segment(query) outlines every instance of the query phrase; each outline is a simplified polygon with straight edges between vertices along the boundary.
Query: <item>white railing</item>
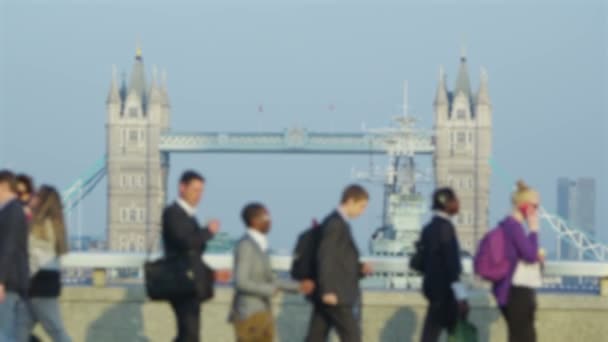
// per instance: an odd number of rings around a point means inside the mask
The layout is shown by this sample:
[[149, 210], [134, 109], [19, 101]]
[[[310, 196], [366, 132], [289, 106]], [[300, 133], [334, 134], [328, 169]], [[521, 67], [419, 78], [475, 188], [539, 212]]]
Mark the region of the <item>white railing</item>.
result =
[[[103, 269], [126, 268], [140, 268], [146, 260], [152, 260], [160, 256], [134, 253], [95, 253], [73, 252], [63, 257], [62, 262], [63, 268], [84, 268]], [[545, 266], [544, 275], [549, 276], [588, 277], [608, 278], [608, 262], [566, 261], [548, 261]], [[376, 272], [408, 272], [408, 259], [403, 257], [364, 257], [363, 261], [370, 262]], [[232, 268], [232, 254], [207, 254], [202, 258], [216, 269]], [[272, 267], [277, 271], [288, 271], [291, 264], [291, 256], [272, 255], [271, 259]], [[464, 271], [468, 274], [472, 273], [471, 258], [463, 258]]]

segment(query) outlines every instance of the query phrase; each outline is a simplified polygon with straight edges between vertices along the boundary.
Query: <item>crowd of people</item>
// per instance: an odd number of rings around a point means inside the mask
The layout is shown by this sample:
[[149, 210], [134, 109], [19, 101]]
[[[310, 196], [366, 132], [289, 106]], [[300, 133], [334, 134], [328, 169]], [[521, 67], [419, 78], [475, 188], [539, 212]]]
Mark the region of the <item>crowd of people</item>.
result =
[[[303, 277], [295, 276], [293, 280], [278, 278], [271, 268], [268, 237], [272, 224], [270, 211], [264, 204], [257, 202], [248, 203], [240, 212], [246, 231], [234, 248], [234, 271], [214, 270], [202, 260], [206, 245], [220, 229], [220, 221], [212, 220], [203, 228], [196, 219], [196, 211], [205, 189], [205, 178], [195, 171], [185, 171], [180, 178], [177, 199], [164, 210], [162, 217], [162, 239], [165, 257], [188, 265], [188, 276], [194, 284], [194, 290], [167, 299], [176, 318], [177, 334], [175, 342], [194, 342], [200, 340], [200, 316], [201, 304], [213, 297], [214, 281], [234, 281], [233, 299], [228, 320], [234, 327], [237, 342], [275, 341], [275, 327], [270, 299], [280, 291], [303, 294], [312, 304], [306, 342], [327, 342], [330, 331], [334, 329], [342, 342], [362, 342], [360, 279], [373, 273], [372, 265], [361, 261], [350, 223], [365, 212], [370, 196], [362, 186], [354, 184], [345, 188], [338, 204], [320, 223], [313, 225], [306, 250], [312, 257], [310, 267]], [[68, 251], [60, 194], [52, 187], [44, 184], [36, 190], [31, 179], [25, 175], [15, 176], [11, 171], [0, 171], [0, 342], [23, 342], [37, 339], [31, 333], [35, 324], [39, 322], [53, 341], [70, 341], [61, 319], [58, 300], [61, 289], [59, 257]], [[421, 337], [422, 342], [437, 342], [442, 332], [452, 333], [460, 321], [466, 320], [469, 310], [467, 287], [461, 280], [462, 269], [457, 230], [452, 219], [459, 211], [459, 198], [451, 188], [440, 188], [435, 191], [432, 198], [433, 217], [421, 232], [416, 254], [419, 270], [423, 277], [423, 293], [429, 303]], [[538, 244], [538, 210], [540, 198], [537, 192], [520, 181], [512, 197], [513, 209], [496, 227], [504, 236], [506, 266], [505, 275], [493, 282], [493, 293], [507, 325], [510, 342], [536, 342], [534, 325], [535, 305], [534, 288], [514, 279], [521, 263], [532, 264], [542, 262]], [[295, 260], [303, 256], [293, 255]]]
[[[360, 185], [351, 185], [344, 189], [339, 205], [321, 222], [310, 228], [315, 233], [307, 247], [314, 250], [312, 271], [308, 271], [310, 278], [298, 277], [298, 281], [279, 280], [272, 271], [268, 251], [269, 246], [267, 236], [271, 228], [271, 217], [268, 209], [262, 203], [254, 202], [245, 206], [241, 215], [246, 231], [234, 249], [234, 297], [228, 320], [234, 325], [236, 340], [240, 342], [260, 342], [273, 341], [275, 328], [271, 305], [271, 297], [279, 291], [298, 292], [310, 299], [312, 307], [306, 342], [327, 342], [330, 330], [334, 329], [342, 342], [362, 342], [360, 279], [373, 273], [372, 265], [360, 262], [359, 254], [349, 222], [363, 214], [369, 202], [368, 192]], [[432, 200], [433, 218], [422, 230], [419, 244], [424, 295], [429, 303], [421, 338], [423, 342], [437, 342], [442, 332], [452, 333], [459, 321], [466, 320], [469, 311], [467, 288], [460, 280], [462, 271], [460, 247], [452, 218], [459, 213], [459, 199], [451, 188], [440, 188], [434, 192]], [[534, 326], [535, 302], [534, 288], [514, 283], [513, 278], [520, 261], [532, 264], [542, 261], [538, 243], [538, 211], [540, 198], [537, 192], [522, 182], [518, 182], [516, 191], [512, 195], [513, 210], [494, 230], [504, 231], [505, 255], [508, 266], [505, 275], [493, 284], [493, 292], [507, 325], [510, 342], [535, 342], [536, 338]], [[179, 199], [165, 210], [163, 217], [163, 238], [166, 254], [178, 254], [188, 258], [195, 256], [192, 262], [199, 265], [201, 278], [196, 282], [208, 286], [191, 297], [171, 302], [177, 321], [177, 341], [199, 341], [200, 303], [210, 297], [213, 279], [227, 279], [231, 276], [225, 271], [213, 271], [199, 259], [206, 243], [219, 229], [219, 222], [213, 219], [206, 228], [200, 228], [193, 217], [204, 191], [205, 181], [201, 174], [188, 170], [182, 176], [179, 187]]]

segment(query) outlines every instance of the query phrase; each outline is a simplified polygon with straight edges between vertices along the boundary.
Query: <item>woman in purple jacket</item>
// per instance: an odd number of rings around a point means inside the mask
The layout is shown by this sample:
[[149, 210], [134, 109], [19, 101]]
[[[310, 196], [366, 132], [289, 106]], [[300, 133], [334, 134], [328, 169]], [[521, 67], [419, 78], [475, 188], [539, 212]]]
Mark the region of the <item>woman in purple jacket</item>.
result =
[[[534, 263], [539, 262], [539, 254], [538, 235], [539, 223], [538, 210], [540, 198], [539, 194], [523, 182], [519, 180], [516, 191], [512, 194], [513, 212], [500, 223], [500, 227], [505, 231], [505, 251], [511, 265], [507, 277], [494, 284], [493, 291], [504, 318], [508, 327], [509, 342], [536, 342], [536, 333], [534, 325], [536, 306], [536, 295], [534, 289], [530, 287], [518, 286], [513, 284], [513, 278], [517, 265], [521, 261], [528, 263]], [[524, 226], [524, 222], [528, 226], [528, 231]]]

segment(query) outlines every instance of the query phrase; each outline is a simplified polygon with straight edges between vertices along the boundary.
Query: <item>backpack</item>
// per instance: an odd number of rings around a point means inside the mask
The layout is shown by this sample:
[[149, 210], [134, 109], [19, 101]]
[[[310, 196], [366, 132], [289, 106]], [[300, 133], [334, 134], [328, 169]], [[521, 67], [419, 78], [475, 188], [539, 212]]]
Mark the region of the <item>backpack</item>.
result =
[[310, 279], [312, 280], [316, 279], [316, 259], [320, 234], [319, 224], [315, 220], [310, 228], [307, 229], [299, 235], [293, 253], [292, 266], [291, 264], [290, 274], [293, 279], [298, 280]]
[[507, 275], [510, 267], [510, 263], [506, 255], [506, 247], [507, 241], [505, 232], [501, 225], [499, 225], [485, 234], [480, 243], [474, 258], [474, 270], [476, 274], [487, 281], [496, 282], [504, 279]]

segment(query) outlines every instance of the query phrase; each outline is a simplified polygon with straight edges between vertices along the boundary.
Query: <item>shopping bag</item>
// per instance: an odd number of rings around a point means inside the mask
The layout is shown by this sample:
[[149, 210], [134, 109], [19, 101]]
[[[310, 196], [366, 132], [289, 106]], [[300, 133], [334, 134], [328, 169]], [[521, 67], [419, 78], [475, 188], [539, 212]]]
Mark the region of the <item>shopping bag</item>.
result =
[[448, 342], [478, 342], [478, 335], [477, 328], [473, 324], [466, 320], [459, 320], [453, 332], [448, 336]]

